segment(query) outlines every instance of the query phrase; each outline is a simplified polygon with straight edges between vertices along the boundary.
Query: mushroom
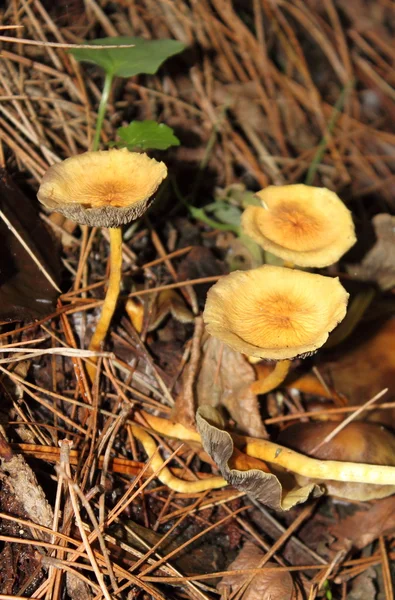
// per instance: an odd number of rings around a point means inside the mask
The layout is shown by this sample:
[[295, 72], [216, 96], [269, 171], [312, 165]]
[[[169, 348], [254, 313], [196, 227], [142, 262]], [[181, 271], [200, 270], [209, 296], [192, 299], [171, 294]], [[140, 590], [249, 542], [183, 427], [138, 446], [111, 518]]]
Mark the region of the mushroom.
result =
[[[67, 159], [60, 163], [52, 165], [44, 175], [37, 196], [40, 202], [50, 210], [56, 211], [81, 224], [109, 228], [110, 244], [110, 274], [108, 288], [98, 323], [89, 347], [93, 351], [100, 350], [114, 312], [120, 289], [122, 261], [122, 231], [120, 226], [141, 217], [150, 205], [153, 195], [167, 175], [167, 169], [164, 163], [151, 158], [146, 155], [122, 149], [112, 149], [105, 151], [87, 152]], [[92, 379], [95, 373], [95, 367], [88, 365], [88, 372]]]
[[258, 381], [253, 384], [255, 393], [266, 393], [281, 383], [289, 370], [290, 360], [296, 357], [305, 357], [313, 353], [326, 342], [329, 334], [345, 316], [348, 296], [338, 279], [277, 266], [265, 265], [247, 272], [236, 271], [222, 278], [209, 290], [203, 317], [208, 332], [234, 349], [249, 356], [278, 361], [274, 370], [263, 382]]
[[303, 267], [325, 267], [334, 263], [354, 245], [356, 238], [351, 214], [337, 195], [328, 189], [309, 186], [302, 184], [281, 186], [270, 186], [256, 193], [262, 203], [262, 207], [252, 205], [247, 207], [242, 216], [243, 231], [266, 250], [288, 262]]
[[[326, 461], [342, 461], [380, 465], [395, 466], [395, 436], [384, 428], [376, 424], [358, 421], [350, 423], [337, 433], [335, 437], [322, 444], [323, 440], [337, 427], [337, 423], [319, 422], [296, 423], [283, 430], [278, 438], [278, 442], [309, 456]], [[379, 485], [331, 480], [329, 471], [324, 482], [328, 494], [348, 499], [364, 501], [386, 497], [395, 493], [395, 485]], [[309, 483], [322, 483], [321, 479], [312, 479], [296, 474], [295, 477], [299, 485], [303, 486]]]

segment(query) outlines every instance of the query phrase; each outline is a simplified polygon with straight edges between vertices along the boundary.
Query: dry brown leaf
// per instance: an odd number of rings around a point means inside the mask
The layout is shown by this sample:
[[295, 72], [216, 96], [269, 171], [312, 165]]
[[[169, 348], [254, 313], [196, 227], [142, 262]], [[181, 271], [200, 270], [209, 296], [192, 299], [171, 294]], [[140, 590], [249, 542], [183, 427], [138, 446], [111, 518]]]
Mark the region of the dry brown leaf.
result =
[[[354, 344], [352, 349], [341, 355], [337, 354], [334, 360], [326, 363], [323, 369], [327, 374], [325, 378], [333, 385], [337, 392], [345, 395], [350, 405], [358, 405], [364, 403], [384, 388], [389, 388], [389, 393], [379, 402], [391, 402], [394, 398], [395, 364], [395, 353], [388, 350], [395, 347], [395, 319], [389, 319], [373, 336], [366, 339], [366, 329], [364, 333], [365, 338]], [[382, 410], [378, 409], [363, 414], [361, 418], [388, 424], [392, 426], [394, 422], [395, 410]]]
[[393, 533], [395, 529], [395, 497], [391, 496], [368, 504], [351, 515], [344, 518], [329, 527], [329, 534], [338, 539], [330, 547], [337, 549], [344, 547], [344, 541], [348, 540], [350, 545], [358, 549], [362, 549], [380, 536], [385, 536]]
[[[278, 572], [271, 570], [262, 570], [262, 572], [253, 576], [252, 580], [242, 596], [242, 600], [261, 600], [266, 598], [272, 600], [292, 600], [296, 599], [296, 592], [291, 575], [285, 571]], [[250, 542], [246, 542], [236, 558], [228, 567], [229, 570], [236, 570], [257, 568], [264, 557], [264, 553], [256, 546]], [[219, 590], [230, 589], [231, 593], [238, 589], [250, 578], [250, 574], [245, 573], [240, 575], [232, 574], [226, 575], [217, 586]], [[278, 566], [275, 562], [268, 562], [265, 566], [272, 569]]]
[[67, 572], [66, 575], [66, 586], [67, 592], [71, 599], [72, 600], [91, 600], [93, 596], [90, 588], [87, 583], [86, 583], [75, 575], [73, 573]]
[[194, 318], [193, 314], [187, 307], [181, 296], [174, 290], [164, 290], [158, 294], [158, 295], [148, 329], [148, 331], [154, 331], [170, 313], [179, 323], [189, 323], [193, 322]]
[[207, 405], [217, 408], [222, 406], [226, 409], [240, 431], [254, 437], [266, 437], [266, 432], [260, 416], [257, 396], [250, 390], [250, 386], [256, 379], [255, 371], [251, 364], [240, 353], [235, 351], [212, 336], [204, 335], [202, 342], [202, 358], [200, 370], [196, 382], [197, 407]]
[[[201, 406], [211, 406], [219, 409], [223, 407], [234, 421], [239, 431], [253, 437], [266, 437], [266, 432], [260, 416], [257, 396], [250, 390], [250, 386], [256, 378], [254, 369], [242, 355], [208, 334], [203, 334], [201, 341], [201, 348], [200, 363], [198, 367], [193, 387], [194, 397], [193, 408], [193, 415], [189, 415], [189, 420], [185, 423], [189, 425], [193, 423], [196, 409]], [[187, 389], [186, 385], [191, 367], [189, 364], [183, 377], [183, 389], [177, 403], [180, 406], [187, 403]], [[189, 400], [189, 405], [193, 404]]]
[[276, 475], [256, 469], [241, 470], [229, 467], [229, 463], [234, 452], [234, 446], [233, 441], [229, 433], [223, 430], [222, 420], [217, 410], [207, 406], [198, 408], [196, 419], [197, 427], [201, 436], [203, 448], [210, 456], [218, 466], [223, 477], [233, 487], [250, 495], [266, 505], [276, 510], [288, 510], [297, 504], [305, 502], [311, 494], [316, 497], [323, 493], [322, 489], [316, 484], [311, 484], [301, 487], [297, 485], [293, 477], [289, 474], [283, 473]]
[[347, 600], [376, 600], [377, 596], [377, 592], [376, 587], [373, 582], [376, 577], [376, 571], [371, 567], [353, 579], [351, 585], [351, 590], [347, 596]]
[[365, 281], [372, 281], [377, 283], [381, 289], [388, 290], [395, 286], [395, 217], [388, 214], [378, 214], [372, 220], [377, 240], [372, 249], [368, 252], [359, 265], [349, 265], [346, 270], [356, 278]]
[[14, 455], [3, 437], [0, 441], [1, 452], [0, 461], [0, 477], [5, 479], [7, 484], [30, 519], [35, 523], [51, 528], [53, 521], [53, 515], [51, 507], [48, 502], [42, 489], [37, 480], [33, 471], [21, 455]]

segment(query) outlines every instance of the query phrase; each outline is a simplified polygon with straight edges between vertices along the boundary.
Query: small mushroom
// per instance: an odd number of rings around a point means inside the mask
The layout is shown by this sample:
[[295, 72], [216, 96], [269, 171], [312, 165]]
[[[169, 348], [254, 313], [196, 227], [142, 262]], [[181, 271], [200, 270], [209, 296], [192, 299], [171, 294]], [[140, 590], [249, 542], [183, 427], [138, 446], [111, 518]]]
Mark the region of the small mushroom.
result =
[[257, 193], [262, 203], [262, 207], [248, 206], [242, 216], [242, 227], [245, 233], [266, 250], [290, 263], [304, 267], [325, 267], [334, 263], [354, 245], [356, 238], [351, 214], [337, 195], [328, 189], [308, 186], [301, 184], [283, 186], [270, 186]]
[[247, 272], [236, 271], [222, 278], [209, 290], [203, 317], [208, 332], [234, 349], [249, 356], [278, 361], [275, 371], [265, 380], [270, 389], [262, 388], [254, 389], [255, 393], [265, 393], [283, 381], [289, 367], [289, 362], [280, 362], [297, 356], [304, 357], [314, 352], [326, 342], [329, 333], [345, 317], [348, 294], [337, 279], [276, 266], [265, 265]]
[[[335, 437], [322, 445], [323, 440], [337, 427], [337, 423], [319, 422], [297, 423], [288, 427], [282, 431], [277, 441], [308, 456], [328, 461], [342, 461], [378, 465], [395, 466], [395, 436], [384, 428], [376, 424], [358, 421], [350, 423], [337, 433]], [[386, 497], [395, 493], [395, 485], [377, 485], [365, 483], [357, 483], [330, 480], [330, 472], [325, 475], [329, 478], [324, 481], [328, 494], [347, 499], [364, 501]], [[304, 477], [296, 474], [295, 477], [300, 486], [309, 483], [321, 484], [323, 480]]]
[[148, 157], [147, 155], [129, 151], [125, 149], [112, 149], [105, 151], [87, 152], [67, 159], [50, 167], [43, 177], [37, 196], [40, 202], [50, 210], [59, 212], [80, 224], [116, 228], [142, 216], [148, 207], [153, 195], [167, 174], [167, 169], [164, 163]]
[[[37, 196], [40, 202], [50, 210], [59, 212], [80, 224], [92, 226], [100, 226], [109, 228], [110, 246], [110, 275], [108, 287], [101, 314], [89, 346], [90, 350], [99, 351], [107, 333], [116, 305], [120, 290], [122, 261], [122, 231], [120, 226], [142, 216], [152, 201], [152, 197], [167, 174], [167, 169], [164, 163], [150, 158], [145, 154], [131, 152], [126, 149], [113, 149], [105, 151], [87, 152], [67, 159], [50, 167], [43, 178]], [[88, 364], [88, 372], [92, 380], [95, 374], [95, 367]]]

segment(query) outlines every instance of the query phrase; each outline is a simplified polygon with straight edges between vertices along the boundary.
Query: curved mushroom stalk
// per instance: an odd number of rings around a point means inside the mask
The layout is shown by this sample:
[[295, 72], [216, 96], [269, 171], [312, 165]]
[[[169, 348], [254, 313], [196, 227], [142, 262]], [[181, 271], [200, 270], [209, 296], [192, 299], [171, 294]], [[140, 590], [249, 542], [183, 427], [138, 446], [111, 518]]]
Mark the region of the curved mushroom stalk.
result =
[[[234, 444], [249, 456], [253, 457], [265, 462], [275, 473], [279, 468], [293, 475], [301, 486], [312, 485], [324, 485], [329, 493], [340, 497], [364, 500], [388, 496], [395, 492], [395, 437], [374, 424], [351, 423], [342, 431], [343, 435], [338, 444], [338, 449], [333, 452], [333, 446], [326, 450], [320, 450], [325, 456], [325, 460], [310, 457], [284, 446], [270, 441], [231, 434], [223, 430], [223, 422], [218, 412], [211, 407], [200, 407], [197, 414], [197, 425], [202, 438], [202, 444], [207, 453], [211, 456], [219, 467], [224, 478], [237, 487], [237, 479], [232, 478], [227, 464]], [[248, 480], [251, 484], [248, 492], [263, 493], [259, 486], [253, 470], [243, 476], [243, 481]], [[337, 424], [323, 423], [307, 423], [313, 428], [318, 425], [334, 429]], [[351, 449], [346, 440], [351, 431], [354, 443]], [[299, 446], [304, 444], [304, 432], [302, 427], [299, 438]], [[373, 439], [375, 448], [371, 448], [372, 432], [376, 426], [376, 431]], [[287, 429], [281, 438], [287, 443]], [[361, 430], [361, 426], [368, 426], [368, 431]], [[359, 495], [354, 494], [359, 487]], [[378, 444], [381, 435], [382, 443]], [[376, 464], [368, 463], [376, 460]], [[376, 451], [379, 444], [380, 450]]]
[[258, 395], [262, 395], [268, 393], [273, 390], [280, 386], [285, 380], [289, 372], [292, 361], [290, 360], [277, 361], [274, 368], [267, 377], [263, 379], [259, 379], [251, 385], [251, 390], [254, 394]]
[[[393, 434], [378, 424], [368, 422], [356, 421], [348, 424], [331, 439], [331, 433], [338, 427], [338, 423], [324, 422], [318, 422], [296, 423], [283, 430], [277, 440], [293, 449], [315, 458], [326, 461], [352, 461], [356, 463], [367, 463], [371, 465], [381, 465], [392, 469], [395, 465], [395, 438]], [[375, 483], [361, 482], [339, 481], [329, 479], [324, 482], [328, 494], [335, 496], [352, 500], [365, 501], [387, 497], [395, 493], [395, 485], [388, 484], [382, 485]], [[313, 482], [313, 476], [308, 477], [297, 474], [296, 479], [300, 485], [305, 485], [309, 482]], [[316, 478], [315, 483], [321, 483]]]

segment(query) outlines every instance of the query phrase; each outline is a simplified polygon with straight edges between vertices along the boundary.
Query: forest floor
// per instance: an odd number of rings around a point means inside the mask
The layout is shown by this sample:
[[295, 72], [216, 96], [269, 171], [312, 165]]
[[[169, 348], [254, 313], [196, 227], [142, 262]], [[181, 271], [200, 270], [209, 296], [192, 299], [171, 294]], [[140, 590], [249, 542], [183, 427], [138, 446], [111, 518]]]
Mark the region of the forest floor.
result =
[[[220, 474], [217, 466], [201, 447], [195, 429], [195, 410], [204, 404], [222, 409], [229, 429], [249, 437], [287, 440], [287, 426], [338, 426], [346, 415], [393, 430], [395, 402], [395, 294], [395, 89], [395, 5], [389, 0], [198, 0], [58, 0], [9, 0], [0, 11], [0, 157], [2, 172], [0, 187], [0, 597], [88, 600], [95, 598], [228, 600], [287, 599], [393, 600], [395, 496], [365, 501], [357, 490], [351, 499], [322, 494], [285, 511], [275, 510], [236, 486], [198, 492], [192, 483]], [[258, 267], [264, 258], [238, 232], [245, 196], [267, 186], [303, 183], [333, 189], [353, 213], [358, 242], [340, 263], [318, 271], [339, 278], [351, 295], [349, 317], [324, 349], [308, 359], [294, 361], [288, 378], [276, 391], [257, 397], [250, 388], [256, 378], [267, 374], [271, 365], [254, 365], [206, 335], [201, 317], [209, 287], [229, 271]], [[117, 128], [134, 120], [156, 120], [172, 127], [181, 145], [149, 154], [166, 163], [170, 177], [147, 216], [123, 228], [122, 292], [92, 384], [85, 368], [93, 358], [86, 352], [102, 305], [109, 269], [109, 238], [105, 229], [82, 227], [56, 213], [48, 214], [36, 201], [37, 188], [50, 165], [91, 149], [104, 73], [94, 65], [75, 61], [68, 47], [105, 36], [140, 36], [148, 39], [173, 38], [185, 43], [186, 50], [166, 61], [157, 74], [115, 79], [100, 141], [104, 150], [115, 137]], [[395, 442], [386, 448], [386, 464], [395, 465]], [[360, 451], [354, 462], [375, 462]], [[315, 446], [326, 439], [318, 427]], [[185, 485], [173, 490], [175, 479]]]

